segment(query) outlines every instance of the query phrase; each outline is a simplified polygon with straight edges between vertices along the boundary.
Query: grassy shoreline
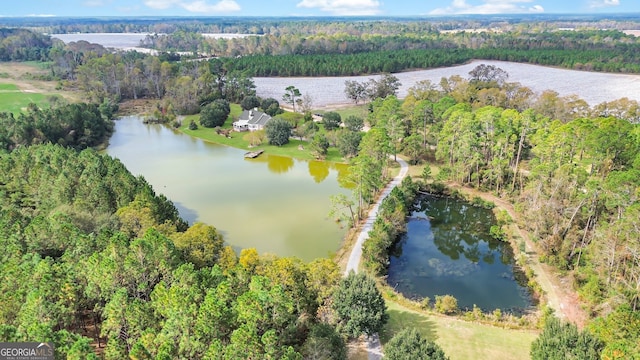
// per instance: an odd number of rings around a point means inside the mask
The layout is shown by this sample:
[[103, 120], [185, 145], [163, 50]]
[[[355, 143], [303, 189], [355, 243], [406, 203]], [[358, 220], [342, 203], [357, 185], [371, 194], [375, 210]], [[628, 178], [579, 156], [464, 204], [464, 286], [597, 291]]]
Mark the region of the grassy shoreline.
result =
[[[257, 146], [251, 147], [249, 142], [243, 138], [248, 132], [240, 132], [230, 131], [229, 137], [219, 134], [213, 129], [200, 126], [195, 130], [189, 130], [189, 124], [192, 120], [199, 124], [199, 115], [191, 115], [184, 118], [181, 125], [177, 130], [187, 135], [204, 140], [209, 142], [228, 146], [249, 151], [264, 150], [266, 154], [288, 157], [303, 160], [318, 160], [313, 156], [308, 148], [308, 142], [291, 137], [289, 143], [282, 146], [271, 145], [265, 142]], [[327, 157], [321, 161], [337, 163], [346, 163], [336, 147], [329, 147]], [[240, 107], [236, 104], [232, 104], [232, 110], [222, 129], [231, 129], [233, 120], [238, 117], [241, 111]]]

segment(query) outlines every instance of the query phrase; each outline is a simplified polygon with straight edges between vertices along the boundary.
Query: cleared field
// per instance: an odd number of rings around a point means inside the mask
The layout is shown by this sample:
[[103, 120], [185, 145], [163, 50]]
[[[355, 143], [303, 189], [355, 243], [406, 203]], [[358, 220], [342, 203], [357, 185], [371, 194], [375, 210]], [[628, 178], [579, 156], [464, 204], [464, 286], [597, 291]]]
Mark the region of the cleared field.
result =
[[13, 91], [19, 91], [19, 89], [15, 84], [5, 83], [0, 83], [0, 92]]
[[47, 107], [49, 104], [48, 98], [52, 96], [62, 96], [66, 101], [73, 102], [78, 101], [80, 94], [58, 89], [58, 83], [54, 81], [45, 81], [35, 79], [33, 75], [48, 74], [47, 64], [38, 62], [0, 62], [0, 74], [5, 75], [0, 77], [0, 112], [10, 112], [17, 113], [23, 110], [31, 103], [35, 103], [42, 107]]
[[34, 103], [42, 107], [48, 105], [47, 95], [36, 93], [29, 93], [17, 91], [13, 92], [6, 92], [5, 87], [12, 85], [13, 84], [0, 84], [0, 112], [10, 112], [16, 114], [24, 110], [30, 103]]
[[463, 321], [454, 318], [423, 315], [404, 308], [394, 302], [387, 302], [390, 319], [384, 331], [380, 333], [381, 340], [383, 344], [389, 341], [393, 335], [404, 328], [415, 327], [424, 337], [433, 341], [440, 345], [451, 360], [497, 360], [530, 359], [529, 352], [531, 343], [539, 336], [536, 331], [509, 330], [487, 325]]
[[[563, 96], [575, 94], [592, 105], [625, 97], [635, 100], [640, 101], [640, 75], [635, 75], [600, 73], [562, 69], [509, 62], [476, 60], [467, 64], [458, 66], [426, 70], [413, 71], [395, 74], [402, 84], [397, 94], [401, 98], [405, 97], [409, 89], [419, 81], [424, 80], [431, 80], [435, 85], [439, 83], [441, 78], [459, 75], [464, 78], [469, 78], [468, 72], [480, 64], [495, 65], [509, 73], [509, 82], [518, 82], [538, 93], [551, 89]], [[353, 77], [320, 77], [264, 78], [258, 77], [254, 78], [258, 96], [264, 97], [271, 97], [280, 100], [285, 92], [285, 88], [292, 85], [298, 88], [302, 94], [309, 94], [313, 100], [314, 107], [319, 109], [331, 106], [348, 104], [352, 103], [344, 96], [344, 81], [351, 80], [362, 82], [379, 76], [357, 76]]]

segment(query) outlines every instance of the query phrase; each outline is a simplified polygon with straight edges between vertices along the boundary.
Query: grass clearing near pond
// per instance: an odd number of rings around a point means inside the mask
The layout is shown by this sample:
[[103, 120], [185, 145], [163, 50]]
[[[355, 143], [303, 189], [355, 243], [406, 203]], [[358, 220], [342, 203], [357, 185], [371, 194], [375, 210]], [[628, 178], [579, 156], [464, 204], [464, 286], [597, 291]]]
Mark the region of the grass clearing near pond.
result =
[[[214, 143], [225, 145], [249, 151], [265, 150], [265, 153], [305, 160], [315, 160], [308, 147], [308, 142], [293, 138], [290, 138], [289, 143], [282, 146], [269, 145], [266, 139], [260, 146], [249, 147], [250, 143], [243, 138], [249, 132], [230, 132], [230, 138], [216, 133], [214, 129], [203, 127], [199, 125], [197, 130], [189, 130], [189, 124], [192, 120], [199, 124], [199, 115], [192, 115], [185, 117], [179, 130], [188, 135]], [[224, 129], [230, 129], [234, 120], [240, 115], [241, 111], [240, 106], [232, 103], [231, 112], [225, 123], [221, 128]], [[342, 163], [344, 161], [338, 150], [334, 147], [330, 147], [328, 151], [325, 161]]]
[[530, 344], [538, 337], [538, 332], [531, 330], [513, 330], [482, 324], [464, 321], [456, 318], [434, 315], [426, 315], [407, 309], [396, 303], [387, 300], [388, 313], [391, 318], [380, 335], [381, 341], [384, 345], [392, 338], [394, 334], [405, 328], [411, 327], [415, 328], [426, 338], [435, 342], [442, 347], [446, 354], [452, 360], [472, 359], [477, 360], [498, 360], [529, 359]]
[[0, 93], [0, 112], [9, 112], [15, 115], [25, 110], [30, 103], [34, 103], [40, 107], [49, 107], [48, 96], [40, 93], [31, 93], [16, 91], [8, 91], [3, 88], [8, 87], [13, 84], [0, 84], [2, 85]]

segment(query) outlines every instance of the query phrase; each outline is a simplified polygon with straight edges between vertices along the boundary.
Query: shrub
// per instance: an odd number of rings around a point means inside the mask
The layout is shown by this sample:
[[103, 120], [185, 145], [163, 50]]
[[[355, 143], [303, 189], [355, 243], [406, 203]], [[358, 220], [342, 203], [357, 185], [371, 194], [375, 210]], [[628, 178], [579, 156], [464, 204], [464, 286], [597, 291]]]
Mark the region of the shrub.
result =
[[434, 306], [436, 311], [440, 313], [449, 315], [454, 314], [458, 311], [458, 305], [457, 300], [454, 296], [450, 295], [446, 295], [442, 296], [435, 296], [435, 304]]
[[330, 131], [339, 128], [342, 121], [340, 114], [336, 112], [328, 112], [324, 114], [323, 119], [323, 123], [326, 130]]
[[431, 341], [424, 339], [416, 329], [410, 328], [412, 329], [405, 329], [397, 333], [386, 345], [384, 349], [385, 356], [384, 358], [388, 360], [408, 360], [412, 359], [429, 360], [447, 360], [448, 358], [443, 351], [438, 345]]

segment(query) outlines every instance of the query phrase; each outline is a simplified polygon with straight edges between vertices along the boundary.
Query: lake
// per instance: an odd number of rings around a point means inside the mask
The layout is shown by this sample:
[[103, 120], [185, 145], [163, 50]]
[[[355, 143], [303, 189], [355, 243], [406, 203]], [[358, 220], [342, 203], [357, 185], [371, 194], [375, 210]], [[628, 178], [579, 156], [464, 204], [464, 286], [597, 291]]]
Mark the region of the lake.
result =
[[140, 45], [140, 41], [144, 40], [149, 33], [74, 33], [70, 34], [51, 34], [50, 37], [61, 39], [64, 43], [75, 42], [83, 40], [92, 43], [99, 44], [107, 48], [123, 49], [139, 47]]
[[408, 222], [407, 233], [396, 246], [391, 256], [387, 283], [408, 298], [420, 298], [429, 297], [433, 303], [436, 295], [453, 295], [457, 300], [460, 308], [472, 308], [474, 304], [486, 311], [497, 309], [508, 310], [521, 310], [531, 306], [531, 299], [527, 288], [519, 284], [514, 278], [514, 264], [509, 243], [497, 240], [490, 236], [489, 229], [496, 221], [492, 211], [473, 206], [464, 201], [427, 195], [418, 200], [418, 210], [414, 211]]
[[162, 193], [176, 204], [182, 217], [191, 223], [198, 221], [214, 226], [224, 235], [225, 241], [237, 249], [254, 247], [261, 253], [268, 252], [283, 256], [296, 256], [306, 261], [319, 257], [326, 257], [340, 247], [345, 231], [327, 217], [330, 207], [330, 196], [339, 193], [350, 194], [349, 190], [340, 187], [338, 177], [347, 173], [347, 165], [313, 161], [305, 161], [270, 155], [266, 153], [255, 159], [243, 159], [244, 150], [210, 143], [182, 134], [162, 125], [145, 125], [139, 116], [121, 118], [115, 122], [115, 131], [105, 152], [121, 161], [135, 175], [142, 175], [153, 187], [157, 193]]
[[[142, 52], [149, 52], [150, 49], [140, 48], [140, 42], [145, 39], [147, 35], [154, 35], [150, 33], [72, 33], [68, 34], [50, 34], [51, 37], [60, 39], [66, 44], [83, 40], [92, 43], [99, 44], [107, 48], [126, 50], [136, 50]], [[260, 35], [246, 34], [209, 33], [203, 33], [202, 36], [206, 38], [219, 39], [227, 39], [242, 38], [250, 36], [258, 36]]]

